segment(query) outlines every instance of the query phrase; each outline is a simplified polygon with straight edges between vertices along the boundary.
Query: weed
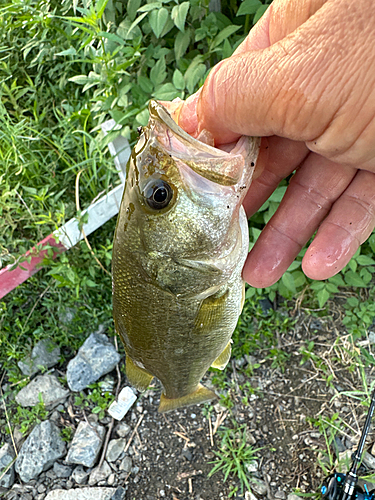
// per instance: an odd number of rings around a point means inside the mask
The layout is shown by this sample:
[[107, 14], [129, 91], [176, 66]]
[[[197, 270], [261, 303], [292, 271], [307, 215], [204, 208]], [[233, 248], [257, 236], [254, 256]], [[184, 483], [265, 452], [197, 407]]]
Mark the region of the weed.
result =
[[106, 411], [115, 398], [115, 396], [108, 392], [102, 392], [99, 381], [99, 383], [91, 384], [88, 388], [87, 394], [81, 390], [79, 396], [75, 396], [75, 400], [74, 404], [81, 407], [90, 409], [93, 414], [97, 414], [99, 419], [104, 418]]
[[16, 410], [13, 414], [12, 419], [14, 424], [20, 426], [19, 430], [23, 435], [27, 434], [30, 429], [36, 425], [39, 424], [47, 418], [48, 412], [45, 407], [41, 393], [38, 395], [39, 403], [34, 406], [30, 408], [26, 408], [19, 406], [16, 407]]
[[[245, 487], [249, 490], [251, 490], [250, 482], [253, 480], [247, 468], [256, 462], [257, 458], [256, 453], [260, 448], [254, 449], [248, 443], [246, 437], [246, 425], [239, 426], [234, 420], [232, 422], [233, 428], [224, 427], [218, 430], [218, 435], [221, 439], [221, 443], [218, 447], [218, 451], [214, 451], [217, 457], [215, 461], [211, 462], [215, 465], [210, 472], [209, 477], [219, 471], [223, 472], [225, 481], [231, 476], [238, 478], [241, 486], [241, 492], [243, 492]], [[232, 495], [235, 494], [236, 490], [232, 490]]]

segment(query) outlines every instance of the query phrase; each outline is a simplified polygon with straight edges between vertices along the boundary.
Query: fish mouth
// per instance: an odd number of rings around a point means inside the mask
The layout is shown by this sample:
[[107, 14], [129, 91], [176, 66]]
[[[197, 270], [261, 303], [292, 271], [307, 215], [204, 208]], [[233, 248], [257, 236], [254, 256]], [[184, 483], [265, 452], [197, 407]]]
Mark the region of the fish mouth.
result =
[[221, 150], [192, 137], [175, 122], [165, 107], [155, 101], [151, 100], [149, 106], [151, 126], [159, 143], [173, 158], [181, 161], [197, 174], [221, 186], [236, 186], [244, 184], [251, 179], [259, 151], [260, 139], [243, 136], [235, 143], [224, 146]]

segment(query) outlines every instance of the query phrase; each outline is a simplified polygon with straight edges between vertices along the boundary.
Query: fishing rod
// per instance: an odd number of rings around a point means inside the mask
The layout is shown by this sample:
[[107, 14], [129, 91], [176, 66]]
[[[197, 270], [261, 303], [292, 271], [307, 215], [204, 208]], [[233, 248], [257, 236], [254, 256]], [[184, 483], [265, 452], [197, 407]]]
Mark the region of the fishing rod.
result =
[[371, 421], [375, 407], [375, 387], [371, 396], [370, 405], [357, 449], [352, 460], [352, 464], [348, 473], [346, 474], [335, 472], [326, 478], [321, 488], [322, 496], [324, 500], [375, 500], [375, 489], [368, 491], [367, 485], [365, 484], [363, 489], [357, 485], [358, 479], [358, 470], [367, 437], [370, 429]]

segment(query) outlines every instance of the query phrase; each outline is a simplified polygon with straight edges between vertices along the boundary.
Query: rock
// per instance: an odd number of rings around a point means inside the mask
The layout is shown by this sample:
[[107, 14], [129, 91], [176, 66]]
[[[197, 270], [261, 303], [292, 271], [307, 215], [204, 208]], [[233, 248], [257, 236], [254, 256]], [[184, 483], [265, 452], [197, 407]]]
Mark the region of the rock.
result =
[[89, 487], [85, 488], [73, 489], [67, 490], [59, 489], [51, 490], [45, 498], [45, 500], [111, 500], [112, 495], [115, 493], [115, 488], [101, 487]]
[[258, 463], [255, 461], [252, 462], [246, 465], [246, 468], [249, 473], [252, 473], [257, 472], [258, 468]]
[[[8, 489], [14, 484], [14, 476], [15, 478], [14, 469], [14, 464], [12, 464], [15, 457], [15, 454], [13, 449], [9, 444], [5, 444], [0, 450], [0, 487]], [[3, 472], [7, 469], [5, 473]]]
[[91, 467], [94, 466], [101, 448], [105, 432], [104, 427], [98, 424], [93, 423], [91, 424], [81, 421], [79, 424], [70, 447], [66, 460], [67, 463], [73, 463], [83, 465], [87, 467]]
[[338, 472], [341, 472], [346, 473], [348, 470], [350, 466], [351, 462], [351, 457], [354, 451], [347, 449], [344, 451], [339, 453], [339, 459], [337, 468]]
[[256, 496], [250, 491], [246, 491], [245, 494], [245, 500], [258, 500]]
[[302, 498], [297, 495], [293, 493], [290, 493], [289, 495], [288, 493], [287, 500], [302, 500], [300, 499]]
[[370, 344], [375, 344], [375, 333], [374, 331], [370, 331], [368, 335], [368, 339]]
[[112, 496], [110, 500], [125, 500], [126, 489], [124, 487], [120, 486], [118, 486], [114, 494]]
[[130, 473], [132, 468], [132, 460], [129, 456], [125, 456], [125, 457], [122, 461], [119, 467], [119, 470], [128, 473]]
[[274, 496], [276, 499], [285, 500], [286, 500], [287, 497], [285, 492], [282, 490], [278, 490], [275, 494]]
[[72, 472], [72, 467], [55, 462], [53, 466], [53, 470], [56, 476], [60, 478], [66, 478], [71, 476]]
[[337, 435], [334, 440], [334, 442], [338, 452], [340, 453], [345, 451], [346, 449], [340, 438]]
[[374, 469], [375, 467], [375, 457], [370, 454], [367, 452], [365, 452], [362, 461], [369, 469]]
[[261, 496], [263, 496], [267, 494], [267, 489], [266, 484], [263, 480], [256, 478], [255, 478], [254, 482], [251, 483], [252, 490], [254, 490], [254, 492]]
[[58, 318], [61, 323], [66, 326], [68, 326], [73, 320], [75, 316], [77, 311], [73, 308], [68, 307], [63, 310], [59, 312]]
[[122, 420], [131, 407], [133, 405], [137, 398], [134, 392], [131, 387], [125, 386], [120, 392], [117, 398], [117, 400], [113, 401], [109, 408], [108, 407], [108, 412], [111, 416], [117, 420]]
[[131, 427], [127, 424], [124, 422], [120, 422], [116, 428], [115, 430], [116, 434], [120, 437], [124, 437], [130, 433], [131, 429]]
[[119, 457], [124, 450], [126, 442], [126, 440], [124, 439], [112, 439], [108, 444], [108, 446], [106, 454], [106, 460], [109, 462], [115, 462]]
[[28, 376], [32, 376], [43, 368], [50, 368], [54, 366], [59, 362], [60, 354], [60, 348], [55, 344], [51, 341], [47, 339], [43, 339], [38, 342], [34, 347], [30, 355], [18, 362], [18, 365], [23, 374]]
[[85, 484], [91, 471], [92, 470], [86, 471], [84, 470], [82, 465], [78, 465], [74, 470], [71, 477], [78, 484]]
[[264, 316], [268, 316], [273, 309], [273, 305], [272, 304], [268, 298], [263, 298], [259, 300], [259, 304], [261, 308], [262, 312]]
[[109, 340], [106, 335], [99, 333], [92, 333], [78, 351], [77, 356], [70, 361], [67, 368], [67, 381], [69, 388], [73, 391], [80, 391], [114, 369], [121, 357]]
[[67, 398], [69, 394], [69, 390], [63, 388], [63, 387], [54, 375], [45, 374], [37, 377], [29, 383], [29, 384], [19, 391], [15, 398], [18, 404], [24, 407], [31, 406], [36, 406], [39, 402], [39, 394], [41, 394], [45, 406], [49, 407], [53, 407]]
[[188, 449], [183, 449], [181, 455], [187, 459], [189, 461], [191, 461], [193, 457], [191, 451]]
[[20, 476], [22, 481], [27, 482], [37, 477], [42, 472], [50, 468], [56, 460], [65, 455], [66, 449], [65, 442], [61, 439], [59, 427], [47, 420], [36, 426], [26, 440], [21, 449], [15, 463], [15, 470]]
[[103, 463], [99, 469], [99, 466], [94, 469], [93, 470], [90, 475], [89, 480], [89, 485], [92, 486], [108, 478], [108, 476], [112, 473], [112, 469], [111, 468], [105, 460], [104, 459]]

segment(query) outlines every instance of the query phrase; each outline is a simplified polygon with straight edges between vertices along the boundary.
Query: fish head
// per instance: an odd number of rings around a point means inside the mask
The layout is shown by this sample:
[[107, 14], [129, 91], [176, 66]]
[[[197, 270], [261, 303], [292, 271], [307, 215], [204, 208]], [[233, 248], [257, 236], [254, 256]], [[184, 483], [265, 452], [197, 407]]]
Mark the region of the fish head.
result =
[[[138, 142], [133, 150], [128, 164], [126, 185], [116, 232], [115, 240], [127, 236], [138, 242], [137, 252], [142, 269], [149, 278], [176, 295], [196, 293], [198, 288], [206, 289], [210, 279], [217, 287], [219, 278], [215, 282], [215, 275], [230, 273], [238, 258], [243, 230], [239, 221], [241, 204], [250, 184], [259, 147], [259, 140], [244, 136], [226, 152], [203, 143], [191, 137], [177, 125], [163, 106], [152, 100], [149, 107], [150, 117], [148, 125], [142, 129]], [[189, 274], [191, 282], [189, 286], [184, 274]], [[200, 283], [193, 283], [197, 278]], [[179, 282], [172, 286], [171, 282]]]

